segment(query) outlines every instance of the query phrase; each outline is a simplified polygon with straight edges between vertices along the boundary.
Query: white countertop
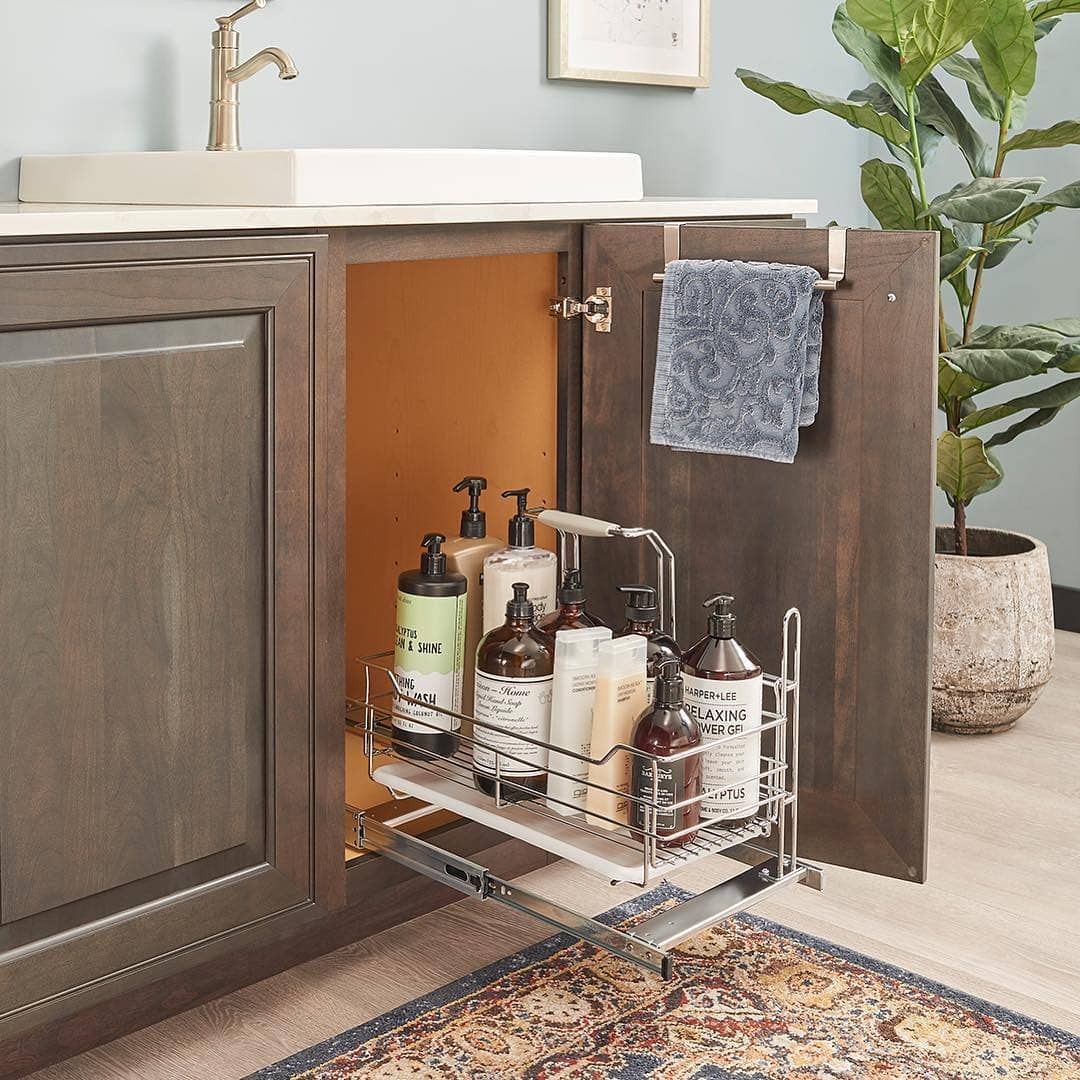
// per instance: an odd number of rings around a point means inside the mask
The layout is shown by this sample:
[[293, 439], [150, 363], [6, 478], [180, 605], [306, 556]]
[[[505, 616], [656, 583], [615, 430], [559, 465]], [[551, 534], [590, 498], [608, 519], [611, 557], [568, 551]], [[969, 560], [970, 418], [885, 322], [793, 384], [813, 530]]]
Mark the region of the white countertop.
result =
[[0, 203], [0, 238], [242, 230], [321, 229], [340, 227], [512, 222], [633, 220], [762, 217], [785, 217], [817, 213], [816, 199], [729, 198], [715, 199], [648, 198], [637, 202], [560, 203], [303, 207], [184, 207], [129, 205]]

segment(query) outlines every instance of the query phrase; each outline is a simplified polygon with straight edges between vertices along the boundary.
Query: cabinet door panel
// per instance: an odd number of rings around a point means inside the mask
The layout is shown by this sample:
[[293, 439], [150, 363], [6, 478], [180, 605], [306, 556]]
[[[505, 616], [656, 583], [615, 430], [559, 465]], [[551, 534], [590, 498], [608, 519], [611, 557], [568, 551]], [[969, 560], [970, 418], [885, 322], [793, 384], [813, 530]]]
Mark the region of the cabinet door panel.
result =
[[[788, 606], [799, 606], [804, 618], [802, 696], [800, 851], [809, 857], [918, 881], [925, 876], [932, 572], [933, 417], [935, 404], [936, 238], [933, 234], [849, 233], [847, 280], [826, 302], [821, 407], [815, 424], [802, 431], [794, 465], [729, 456], [682, 453], [648, 443], [660, 291], [651, 278], [665, 262], [662, 226], [616, 225], [586, 228], [585, 285], [615, 285], [616, 316], [612, 335], [584, 334], [583, 511], [603, 518], [657, 527], [678, 554], [679, 637], [686, 647], [704, 633], [703, 598], [723, 590], [735, 593], [741, 639], [773, 670], [778, 662], [781, 617]], [[687, 225], [682, 227], [682, 257], [784, 262], [827, 268], [826, 231]], [[592, 595], [610, 595], [614, 585], [649, 572], [643, 553], [585, 550]]]
[[[7, 468], [0, 483], [0, 620], [5, 671], [19, 673], [1, 706], [3, 726], [17, 751], [6, 756], [0, 823], [3, 851], [0, 906], [5, 924], [245, 844], [248, 858], [262, 858], [264, 840], [259, 808], [264, 799], [265, 401], [264, 328], [261, 316], [238, 315], [124, 327], [129, 342], [110, 341], [116, 328], [85, 329], [87, 351], [49, 349], [50, 330], [24, 331], [17, 361], [13, 341], [0, 363], [0, 429]], [[167, 352], [154, 347], [164, 325], [174, 332]]]
[[202, 244], [203, 257], [0, 270], [0, 728], [6, 753], [0, 761], [0, 1016], [254, 922], [313, 902], [316, 897], [313, 531], [315, 312], [312, 302], [318, 239], [279, 241], [284, 253], [230, 260], [227, 241]]

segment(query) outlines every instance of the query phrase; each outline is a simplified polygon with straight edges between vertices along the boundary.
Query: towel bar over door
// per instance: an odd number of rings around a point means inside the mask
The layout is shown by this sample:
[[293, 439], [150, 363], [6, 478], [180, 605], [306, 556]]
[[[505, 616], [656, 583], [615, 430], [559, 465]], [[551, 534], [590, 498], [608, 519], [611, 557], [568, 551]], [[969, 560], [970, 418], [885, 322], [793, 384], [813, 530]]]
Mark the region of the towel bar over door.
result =
[[[828, 229], [828, 276], [815, 283], [814, 288], [819, 291], [835, 291], [845, 277], [847, 256], [847, 227], [833, 227]], [[680, 258], [681, 240], [681, 226], [677, 224], [667, 224], [664, 228], [665, 263], [668, 264]], [[663, 283], [667, 274], [658, 273], [653, 275], [653, 282]]]

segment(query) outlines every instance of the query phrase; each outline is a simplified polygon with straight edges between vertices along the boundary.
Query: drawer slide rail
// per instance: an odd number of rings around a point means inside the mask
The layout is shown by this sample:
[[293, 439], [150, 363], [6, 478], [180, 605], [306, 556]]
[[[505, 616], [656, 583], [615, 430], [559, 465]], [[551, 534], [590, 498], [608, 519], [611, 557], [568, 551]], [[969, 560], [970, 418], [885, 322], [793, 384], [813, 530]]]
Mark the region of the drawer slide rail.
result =
[[790, 865], [783, 876], [776, 878], [772, 863], [750, 867], [726, 881], [624, 931], [577, 912], [492, 874], [486, 867], [365, 815], [363, 811], [354, 811], [353, 834], [360, 849], [376, 853], [469, 896], [496, 901], [653, 972], [668, 981], [674, 975], [674, 947], [724, 919], [755, 904], [779, 888], [798, 882], [820, 889], [820, 870], [808, 864]]

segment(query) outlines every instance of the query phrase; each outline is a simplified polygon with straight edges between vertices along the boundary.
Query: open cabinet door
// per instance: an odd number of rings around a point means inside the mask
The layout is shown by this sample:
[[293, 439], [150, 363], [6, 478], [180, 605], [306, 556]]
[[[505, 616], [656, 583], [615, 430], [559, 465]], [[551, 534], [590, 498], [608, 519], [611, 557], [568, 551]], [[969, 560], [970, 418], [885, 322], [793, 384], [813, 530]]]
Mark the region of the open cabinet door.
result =
[[[826, 294], [820, 408], [815, 424], [802, 430], [795, 464], [677, 451], [649, 444], [649, 428], [661, 289], [652, 276], [665, 268], [663, 224], [612, 224], [585, 228], [584, 287], [613, 286], [612, 332], [583, 331], [582, 513], [621, 523], [654, 527], [667, 539], [678, 559], [679, 639], [685, 649], [706, 631], [702, 600], [722, 590], [735, 594], [740, 639], [773, 672], [778, 669], [783, 612], [796, 605], [803, 614], [800, 852], [809, 858], [919, 882], [926, 872], [933, 546], [932, 516], [937, 304], [937, 234], [850, 231], [845, 279], [836, 292]], [[827, 270], [828, 232], [799, 228], [694, 224], [681, 227], [681, 258], [793, 263]], [[615, 586], [650, 577], [645, 554], [631, 545], [584, 544], [585, 570], [599, 612], [615, 617]]]

